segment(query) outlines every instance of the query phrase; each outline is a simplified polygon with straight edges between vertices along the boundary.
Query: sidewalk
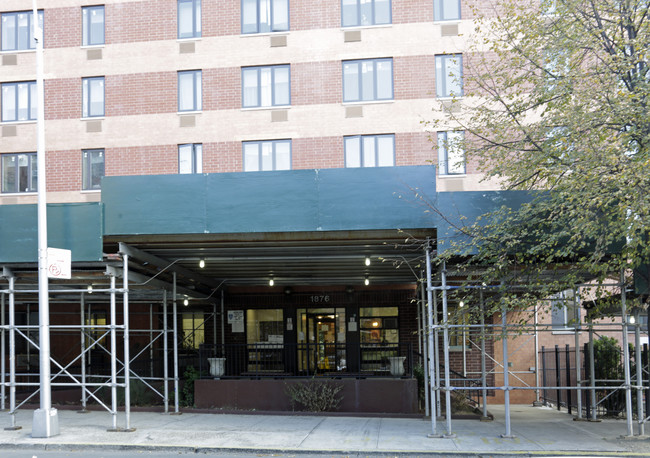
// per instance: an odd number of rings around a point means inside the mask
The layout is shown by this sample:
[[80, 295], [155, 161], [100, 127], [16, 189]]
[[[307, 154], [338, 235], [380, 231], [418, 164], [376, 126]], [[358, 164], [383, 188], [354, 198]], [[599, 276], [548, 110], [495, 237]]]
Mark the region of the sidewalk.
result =
[[[384, 453], [413, 456], [426, 454], [474, 456], [525, 455], [546, 456], [586, 453], [590, 456], [650, 456], [650, 439], [620, 439], [626, 432], [626, 423], [620, 420], [605, 420], [597, 423], [573, 421], [571, 415], [545, 407], [513, 406], [511, 418], [512, 432], [516, 437], [511, 439], [500, 438], [505, 431], [503, 406], [489, 406], [495, 418], [491, 423], [475, 420], [453, 420], [452, 425], [456, 438], [427, 438], [432, 429], [430, 419], [418, 419], [363, 417], [184, 413], [179, 415], [145, 412], [131, 412], [131, 422], [134, 432], [106, 432], [112, 425], [112, 416], [104, 411], [94, 411], [82, 414], [68, 410], [59, 410], [60, 435], [45, 439], [31, 438], [32, 410], [21, 410], [16, 414], [16, 423], [23, 428], [15, 431], [0, 429], [0, 448], [26, 447], [123, 449], [204, 452], [220, 450], [270, 452], [323, 452], [335, 454]], [[0, 428], [10, 426], [10, 417], [6, 411], [0, 414]], [[118, 427], [124, 427], [124, 412], [118, 414]], [[445, 421], [438, 421], [438, 433], [444, 433]]]

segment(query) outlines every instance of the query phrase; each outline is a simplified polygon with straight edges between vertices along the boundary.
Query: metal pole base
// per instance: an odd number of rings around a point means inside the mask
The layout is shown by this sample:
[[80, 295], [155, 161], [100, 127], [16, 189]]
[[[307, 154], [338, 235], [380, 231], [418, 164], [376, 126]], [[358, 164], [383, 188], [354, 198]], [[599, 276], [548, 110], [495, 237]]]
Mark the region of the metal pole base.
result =
[[168, 415], [182, 415], [182, 412], [172, 412]]
[[111, 428], [107, 429], [107, 432], [132, 432], [136, 431], [136, 428], [123, 428], [117, 427], [119, 428]]
[[5, 427], [4, 430], [9, 431], [14, 431], [22, 429], [22, 426], [11, 426], [9, 427]]
[[444, 436], [440, 434], [433, 434], [431, 433], [426, 435], [428, 436], [426, 437], [431, 438], [444, 438]]
[[450, 439], [456, 438], [458, 436], [454, 433], [450, 433], [452, 434], [445, 434], [444, 433], [443, 438]]
[[501, 438], [510, 439], [515, 439], [518, 437], [515, 435], [509, 435], [504, 434], [500, 435]]
[[493, 417], [489, 416], [482, 416], [480, 419], [481, 422], [488, 422], [493, 421]]
[[544, 404], [542, 402], [538, 401], [534, 401], [532, 404], [533, 407], [542, 407]]
[[90, 412], [89, 410], [83, 409], [78, 411], [75, 413], [82, 414], [86, 414]]
[[49, 408], [51, 409], [39, 409], [35, 410], [33, 416], [32, 437], [37, 438], [46, 438], [58, 435], [60, 434], [58, 417], [58, 413], [57, 409]]

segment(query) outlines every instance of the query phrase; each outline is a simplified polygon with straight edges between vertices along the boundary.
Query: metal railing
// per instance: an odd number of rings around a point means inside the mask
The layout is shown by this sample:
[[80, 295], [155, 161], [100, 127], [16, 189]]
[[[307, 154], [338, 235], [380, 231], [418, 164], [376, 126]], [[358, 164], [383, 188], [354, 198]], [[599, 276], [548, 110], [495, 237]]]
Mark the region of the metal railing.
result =
[[[273, 377], [306, 377], [315, 375], [337, 377], [375, 377], [379, 376], [412, 377], [414, 363], [411, 343], [370, 344], [366, 343], [347, 344], [319, 343], [256, 343], [254, 344], [202, 344], [195, 356], [188, 355], [194, 365], [197, 361], [199, 373], [204, 378], [212, 378], [216, 376], [210, 373], [209, 358], [226, 358], [223, 362], [224, 373], [218, 378]], [[181, 366], [188, 365], [181, 361]]]

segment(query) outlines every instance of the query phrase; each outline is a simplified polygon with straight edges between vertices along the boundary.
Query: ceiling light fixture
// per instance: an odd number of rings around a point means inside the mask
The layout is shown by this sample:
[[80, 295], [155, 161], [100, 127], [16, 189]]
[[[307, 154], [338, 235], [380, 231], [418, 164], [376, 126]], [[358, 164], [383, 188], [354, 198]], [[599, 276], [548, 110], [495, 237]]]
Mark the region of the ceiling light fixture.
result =
[[202, 257], [199, 262], [199, 266], [200, 268], [204, 268], [205, 266], [205, 261]]
[[365, 260], [365, 265], [368, 266], [370, 265], [371, 261], [369, 257], [366, 257]]
[[459, 304], [459, 307], [462, 308], [463, 308], [465, 304], [464, 305], [464, 301], [461, 300]]
[[274, 286], [274, 280], [272, 277], [269, 281], [269, 286]]
[[189, 305], [189, 301], [186, 297], [183, 302], [184, 307], [185, 306], [188, 306]]
[[364, 285], [367, 286], [368, 286], [370, 282], [368, 277], [366, 277], [364, 281]]
[[90, 295], [91, 293], [92, 295], [93, 289], [92, 285], [88, 285], [87, 290], [87, 291]]

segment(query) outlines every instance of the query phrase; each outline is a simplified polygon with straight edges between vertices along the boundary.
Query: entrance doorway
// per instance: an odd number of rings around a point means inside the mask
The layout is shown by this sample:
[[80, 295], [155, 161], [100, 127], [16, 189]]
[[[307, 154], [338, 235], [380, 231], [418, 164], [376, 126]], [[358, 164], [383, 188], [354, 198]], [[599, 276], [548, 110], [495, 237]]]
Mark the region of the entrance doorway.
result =
[[321, 374], [343, 371], [346, 369], [345, 328], [345, 308], [316, 308], [312, 309], [298, 309], [298, 359], [300, 372], [306, 375]]

